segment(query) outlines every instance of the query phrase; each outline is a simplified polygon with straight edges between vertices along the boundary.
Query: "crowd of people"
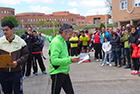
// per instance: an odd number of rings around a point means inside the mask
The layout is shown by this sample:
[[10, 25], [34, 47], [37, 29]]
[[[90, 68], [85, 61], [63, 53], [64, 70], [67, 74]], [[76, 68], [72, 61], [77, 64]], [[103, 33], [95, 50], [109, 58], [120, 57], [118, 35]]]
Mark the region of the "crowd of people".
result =
[[[109, 29], [107, 29], [104, 27], [101, 28], [101, 31], [99, 28], [95, 28], [95, 31], [91, 34], [89, 36], [88, 32], [89, 31], [85, 29], [81, 31], [75, 32], [74, 31], [71, 37], [70, 35], [67, 41], [66, 40], [67, 44], [70, 57], [71, 56], [77, 56], [81, 53], [88, 53], [93, 50], [95, 51], [94, 58], [98, 63], [98, 61], [102, 62], [100, 66], [104, 66], [106, 64], [110, 66], [119, 67], [117, 68], [124, 66], [124, 69], [128, 69], [135, 70], [130, 74], [134, 75], [138, 75], [139, 73], [139, 53], [140, 49], [139, 51], [140, 44], [139, 46], [140, 40], [139, 36], [140, 32], [140, 22], [139, 24], [138, 22], [137, 27], [135, 27], [129, 24], [118, 27], [116, 31], [113, 31], [113, 27], [109, 27]], [[72, 27], [71, 29], [73, 29]], [[89, 60], [90, 62], [90, 59]]]

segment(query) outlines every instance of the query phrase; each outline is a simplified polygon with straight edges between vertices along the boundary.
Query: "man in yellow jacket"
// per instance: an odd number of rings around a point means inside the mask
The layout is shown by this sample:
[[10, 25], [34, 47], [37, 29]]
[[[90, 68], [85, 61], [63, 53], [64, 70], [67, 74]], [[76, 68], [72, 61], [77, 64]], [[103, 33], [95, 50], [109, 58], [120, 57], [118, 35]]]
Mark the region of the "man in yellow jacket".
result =
[[70, 43], [71, 51], [71, 56], [75, 56], [73, 55], [77, 56], [78, 54], [78, 37], [76, 36], [76, 32], [73, 32], [73, 34], [71, 38], [69, 39]]

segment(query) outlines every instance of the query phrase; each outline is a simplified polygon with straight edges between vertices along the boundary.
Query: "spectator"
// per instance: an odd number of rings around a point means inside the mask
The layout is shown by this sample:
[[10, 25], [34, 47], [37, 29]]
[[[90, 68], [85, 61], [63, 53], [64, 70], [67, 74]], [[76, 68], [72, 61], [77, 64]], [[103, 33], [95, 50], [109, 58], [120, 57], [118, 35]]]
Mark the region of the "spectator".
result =
[[113, 32], [113, 27], [110, 27], [109, 30], [110, 35], [112, 36], [112, 35], [114, 31]]
[[73, 32], [73, 34], [71, 38], [69, 39], [71, 50], [71, 56], [75, 56], [73, 55], [77, 56], [78, 54], [78, 37], [76, 36], [76, 32]]
[[[124, 42], [124, 46], [126, 54], [127, 59], [127, 63], [126, 67], [123, 67], [126, 69], [131, 68], [131, 63], [130, 56], [130, 52], [129, 39], [131, 32], [130, 30], [128, 33], [128, 30], [125, 30], [125, 33], [121, 40]], [[123, 31], [123, 30], [122, 29], [122, 31]]]
[[51, 43], [51, 42], [54, 38], [55, 37], [53, 32], [49, 38], [49, 43]]
[[101, 49], [102, 49], [100, 36], [101, 34], [99, 30], [95, 33], [94, 38], [94, 43], [95, 55], [97, 63], [99, 60], [98, 54], [100, 54], [100, 61], [102, 61], [102, 56]]
[[71, 62], [76, 62], [80, 59], [77, 57], [72, 57], [68, 55], [68, 51], [66, 42], [68, 39], [68, 37], [72, 35], [73, 31], [74, 30], [69, 30], [70, 26], [69, 24], [63, 24], [60, 28], [59, 33], [60, 34], [56, 36], [53, 40], [49, 46], [49, 57], [50, 63], [49, 61], [50, 66], [49, 68], [49, 72], [51, 76], [52, 82], [51, 94], [60, 94], [61, 88], [63, 88], [66, 94], [74, 94], [74, 92], [70, 78], [69, 73], [69, 64], [73, 63]]
[[9, 63], [10, 66], [14, 66], [16, 68], [0, 68], [0, 81], [4, 94], [12, 94], [13, 91], [14, 93], [15, 94], [23, 94], [23, 81], [22, 76], [23, 78], [22, 71], [22, 67], [23, 65], [26, 61], [28, 57], [29, 53], [28, 48], [24, 40], [19, 37], [18, 36], [13, 34], [14, 30], [14, 24], [10, 21], [4, 21], [2, 24], [3, 31], [5, 36], [1, 37], [0, 40], [0, 55], [3, 55], [10, 54], [13, 61], [14, 62]]
[[[132, 50], [132, 53], [134, 48], [135, 48], [133, 45], [139, 46], [138, 45], [139, 40], [138, 39], [139, 35], [137, 29], [138, 28], [132, 27], [131, 30], [131, 34], [129, 40], [129, 44]], [[138, 58], [132, 57], [132, 59], [134, 66], [133, 64], [134, 70], [134, 71], [130, 74], [135, 75], [139, 74], [139, 63]], [[138, 41], [138, 42], [137, 43], [137, 41]], [[132, 54], [131, 53], [131, 55], [132, 55]]]
[[[31, 73], [32, 59], [32, 46], [35, 41], [36, 43], [36, 40], [34, 36], [32, 34], [32, 28], [30, 27], [28, 27], [26, 32], [21, 35], [21, 38], [24, 39], [24, 40], [27, 44], [29, 52], [29, 56], [26, 63], [24, 63], [23, 68], [23, 77], [25, 72], [25, 66], [27, 70], [26, 69], [26, 73], [25, 76], [28, 77], [33, 77], [30, 75]], [[27, 67], [26, 65], [27, 62]]]
[[41, 55], [41, 47], [39, 47], [43, 44], [42, 43], [41, 39], [38, 38], [37, 33], [36, 31], [33, 31], [33, 34], [36, 40], [36, 41], [33, 45], [33, 52], [32, 50], [33, 58], [33, 72], [34, 70], [33, 74], [36, 75], [37, 75], [38, 67], [37, 69], [37, 64], [36, 60], [38, 60], [39, 65], [43, 74], [47, 74], [45, 70], [46, 70], [45, 65], [44, 66], [43, 61]]
[[137, 25], [138, 29], [138, 33], [140, 34], [140, 23], [139, 21]]
[[44, 38], [41, 34], [41, 31], [37, 32], [39, 33], [38, 38], [42, 40], [42, 45], [40, 46], [41, 48], [41, 55], [46, 61], [46, 57], [44, 56], [42, 51], [45, 43]]
[[[112, 50], [114, 59], [113, 59], [115, 62], [114, 68], [115, 67], [118, 65], [118, 68], [121, 67], [121, 63], [120, 52], [121, 52], [120, 47], [120, 38], [115, 31], [112, 35], [112, 39], [111, 39], [110, 43], [112, 46]], [[118, 63], [117, 65], [117, 61], [118, 59]]]
[[86, 53], [84, 52], [89, 53], [89, 37], [86, 35], [85, 34], [83, 30], [81, 33], [80, 39], [82, 47], [82, 52], [84, 53]]
[[120, 35], [120, 45], [121, 51], [121, 55], [123, 58], [123, 65], [126, 65], [126, 61], [125, 57], [126, 57], [124, 46], [124, 41], [122, 40], [125, 33], [125, 31], [123, 29]]
[[111, 61], [111, 47], [112, 47], [110, 43], [110, 42], [106, 36], [104, 39], [105, 41], [102, 46], [102, 48], [105, 54], [104, 60], [102, 64], [100, 65], [103, 66], [104, 66], [108, 56], [109, 56], [109, 66], [112, 66]]

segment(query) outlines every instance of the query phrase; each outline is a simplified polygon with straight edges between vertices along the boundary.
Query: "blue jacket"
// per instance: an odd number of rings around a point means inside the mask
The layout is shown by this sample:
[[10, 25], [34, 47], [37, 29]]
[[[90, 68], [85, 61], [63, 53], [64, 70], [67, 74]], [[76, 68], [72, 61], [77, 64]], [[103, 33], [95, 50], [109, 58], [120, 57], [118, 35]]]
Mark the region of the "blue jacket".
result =
[[[110, 33], [106, 32], [105, 32], [104, 36], [106, 36], [109, 40], [110, 41], [111, 40], [111, 36]], [[104, 40], [103, 35], [102, 37], [102, 33], [100, 37], [101, 39], [101, 44], [103, 44]]]
[[120, 48], [120, 37], [118, 35], [114, 40], [113, 36], [110, 42], [110, 43], [112, 46], [112, 51], [115, 51], [116, 48]]
[[139, 34], [140, 34], [140, 27], [137, 29]]

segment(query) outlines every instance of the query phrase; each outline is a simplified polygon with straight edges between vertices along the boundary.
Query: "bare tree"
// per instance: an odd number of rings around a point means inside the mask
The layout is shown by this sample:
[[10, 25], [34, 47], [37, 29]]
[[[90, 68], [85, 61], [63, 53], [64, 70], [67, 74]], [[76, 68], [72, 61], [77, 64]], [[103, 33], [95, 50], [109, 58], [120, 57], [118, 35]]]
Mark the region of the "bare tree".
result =
[[105, 1], [106, 7], [110, 8], [109, 9], [108, 12], [111, 16], [112, 14], [112, 0], [107, 0]]

